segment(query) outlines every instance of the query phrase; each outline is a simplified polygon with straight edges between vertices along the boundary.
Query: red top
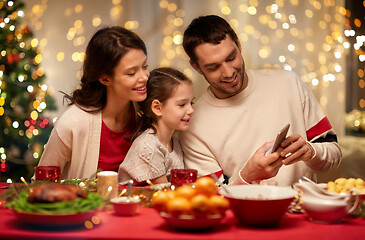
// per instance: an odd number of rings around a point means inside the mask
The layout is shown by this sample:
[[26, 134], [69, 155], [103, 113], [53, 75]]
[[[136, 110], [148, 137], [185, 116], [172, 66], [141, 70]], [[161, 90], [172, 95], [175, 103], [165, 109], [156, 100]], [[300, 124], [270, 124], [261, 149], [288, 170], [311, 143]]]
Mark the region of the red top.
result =
[[[130, 135], [132, 131], [135, 127], [134, 120], [133, 116], [131, 120], [128, 124], [122, 131], [118, 132], [110, 130], [105, 124], [103, 120], [102, 122], [99, 157], [98, 168], [104, 171], [118, 171], [119, 165], [124, 159], [132, 143], [126, 140], [125, 138]], [[131, 115], [134, 116], [134, 114]]]

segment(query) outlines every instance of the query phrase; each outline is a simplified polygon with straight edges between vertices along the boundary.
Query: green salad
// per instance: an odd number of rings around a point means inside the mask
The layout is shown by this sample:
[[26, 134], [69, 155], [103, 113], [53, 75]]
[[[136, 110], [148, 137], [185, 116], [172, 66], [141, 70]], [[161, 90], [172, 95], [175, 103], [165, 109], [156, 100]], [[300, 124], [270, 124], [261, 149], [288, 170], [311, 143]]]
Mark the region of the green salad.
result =
[[28, 203], [28, 193], [23, 191], [19, 193], [19, 196], [11, 201], [6, 203], [6, 207], [17, 211], [46, 214], [71, 214], [85, 212], [98, 209], [104, 204], [104, 199], [96, 193], [92, 192], [87, 193], [87, 198], [85, 199], [78, 197], [73, 201], [68, 201], [52, 203]]

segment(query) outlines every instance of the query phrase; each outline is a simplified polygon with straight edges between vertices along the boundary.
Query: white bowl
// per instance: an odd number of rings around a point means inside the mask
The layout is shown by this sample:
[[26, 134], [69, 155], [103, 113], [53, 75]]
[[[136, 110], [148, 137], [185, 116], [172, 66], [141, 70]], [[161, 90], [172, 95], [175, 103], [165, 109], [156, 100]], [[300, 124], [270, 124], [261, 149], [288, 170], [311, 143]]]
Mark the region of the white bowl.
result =
[[298, 192], [290, 187], [286, 187], [265, 185], [231, 185], [224, 188], [227, 189], [229, 193], [222, 189], [219, 192], [227, 198], [230, 203], [230, 207], [239, 223], [243, 225], [255, 227], [274, 227], [278, 225], [282, 217], [287, 211], [290, 204], [294, 199]]

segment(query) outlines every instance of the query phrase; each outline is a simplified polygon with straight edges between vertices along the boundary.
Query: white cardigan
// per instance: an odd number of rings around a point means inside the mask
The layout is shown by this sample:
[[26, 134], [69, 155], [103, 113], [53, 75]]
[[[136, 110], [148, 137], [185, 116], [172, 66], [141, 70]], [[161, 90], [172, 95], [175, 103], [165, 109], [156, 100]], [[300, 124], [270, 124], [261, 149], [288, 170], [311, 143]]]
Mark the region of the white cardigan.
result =
[[98, 164], [100, 145], [100, 141], [102, 121], [102, 117], [101, 112], [95, 113], [90, 113], [86, 112], [75, 105], [72, 105], [62, 114], [56, 122], [49, 139], [46, 145], [40, 161], [38, 165], [55, 165], [61, 167], [61, 179], [72, 179], [95, 178]]

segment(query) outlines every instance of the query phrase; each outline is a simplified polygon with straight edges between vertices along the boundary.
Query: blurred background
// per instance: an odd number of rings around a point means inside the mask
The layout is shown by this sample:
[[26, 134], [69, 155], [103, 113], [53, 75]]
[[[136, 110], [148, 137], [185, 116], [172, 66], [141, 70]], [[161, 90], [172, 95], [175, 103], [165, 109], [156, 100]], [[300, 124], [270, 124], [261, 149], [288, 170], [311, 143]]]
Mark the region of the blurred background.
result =
[[278, 68], [296, 72], [307, 85], [311, 88], [338, 135], [344, 157], [341, 168], [319, 176], [320, 181], [325, 181], [339, 177], [365, 177], [365, 83], [364, 79], [365, 61], [365, 18], [365, 1], [325, 0], [268, 0], [264, 1], [250, 0], [72, 0], [56, 1], [46, 0], [6, 0], [0, 2], [0, 158], [0, 180], [18, 182], [22, 175], [28, 180], [33, 173], [33, 168], [38, 162], [54, 122], [65, 109], [60, 91], [70, 93], [78, 87], [85, 48], [91, 36], [102, 26], [116, 25], [123, 26], [137, 33], [147, 43], [148, 53], [148, 63], [151, 69], [162, 66], [172, 66], [182, 71], [193, 80], [197, 99], [207, 85], [204, 79], [190, 67], [187, 56], [182, 47], [182, 34], [192, 19], [200, 15], [216, 14], [225, 18], [237, 32], [243, 48], [243, 55], [247, 68]]

